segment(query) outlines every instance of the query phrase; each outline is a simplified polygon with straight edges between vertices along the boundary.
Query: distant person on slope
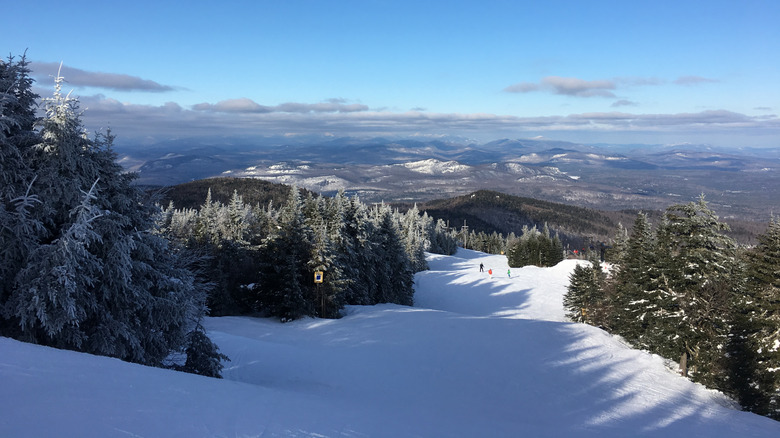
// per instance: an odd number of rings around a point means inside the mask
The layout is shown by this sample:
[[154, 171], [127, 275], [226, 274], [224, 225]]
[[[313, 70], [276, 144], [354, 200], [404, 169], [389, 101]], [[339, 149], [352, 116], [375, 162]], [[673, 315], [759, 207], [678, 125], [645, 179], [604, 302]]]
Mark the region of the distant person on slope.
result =
[[484, 272], [484, 266], [481, 262], [479, 266], [479, 271], [482, 272]]
[[508, 269], [507, 274], [510, 279], [511, 277], [511, 269]]

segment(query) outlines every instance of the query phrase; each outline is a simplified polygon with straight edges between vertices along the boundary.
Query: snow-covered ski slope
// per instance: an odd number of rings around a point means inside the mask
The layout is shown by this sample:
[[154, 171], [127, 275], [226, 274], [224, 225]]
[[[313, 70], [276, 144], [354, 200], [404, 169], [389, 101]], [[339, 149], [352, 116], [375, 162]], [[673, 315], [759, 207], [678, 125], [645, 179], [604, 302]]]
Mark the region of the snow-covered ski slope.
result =
[[[509, 278], [505, 257], [460, 250], [455, 257], [430, 255], [431, 270], [416, 275], [416, 307], [390, 305], [353, 306], [341, 320], [304, 320], [283, 324], [272, 320], [234, 317], [208, 319], [209, 335], [231, 359], [220, 380], [134, 365], [111, 359], [41, 347], [0, 338], [0, 437], [578, 437], [780, 437], [780, 423], [730, 408], [729, 399], [673, 374], [659, 357], [632, 350], [597, 328], [566, 322], [560, 301], [575, 261], [566, 261], [555, 267], [513, 269]], [[480, 263], [485, 264], [485, 273], [477, 271]]]

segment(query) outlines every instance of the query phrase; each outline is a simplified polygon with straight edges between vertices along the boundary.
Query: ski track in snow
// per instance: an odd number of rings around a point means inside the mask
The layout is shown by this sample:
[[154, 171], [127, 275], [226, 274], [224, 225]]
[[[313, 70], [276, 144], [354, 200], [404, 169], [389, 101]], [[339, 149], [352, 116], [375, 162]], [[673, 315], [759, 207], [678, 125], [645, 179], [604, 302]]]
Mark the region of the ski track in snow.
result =
[[[735, 409], [726, 397], [674, 374], [660, 357], [630, 349], [618, 339], [594, 327], [566, 322], [561, 303], [570, 273], [578, 261], [565, 261], [553, 268], [524, 267], [507, 273], [506, 257], [461, 250], [454, 256], [429, 255], [430, 270], [416, 274], [415, 307], [386, 305], [348, 307], [342, 320], [306, 319], [284, 324], [274, 320], [243, 317], [208, 318], [206, 326], [212, 339], [229, 358], [220, 380], [134, 365], [113, 359], [50, 349], [0, 337], [0, 436], [147, 437], [592, 437], [656, 436], [663, 437], [780, 437], [780, 423]], [[477, 271], [482, 262], [486, 272]]]

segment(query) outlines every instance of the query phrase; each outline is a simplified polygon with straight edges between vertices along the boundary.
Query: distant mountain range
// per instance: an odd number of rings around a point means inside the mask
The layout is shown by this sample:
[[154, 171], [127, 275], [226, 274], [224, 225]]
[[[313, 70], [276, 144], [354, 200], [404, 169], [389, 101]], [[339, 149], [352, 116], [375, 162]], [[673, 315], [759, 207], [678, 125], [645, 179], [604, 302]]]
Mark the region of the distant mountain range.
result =
[[703, 194], [720, 217], [765, 222], [780, 208], [780, 149], [719, 149], [703, 145], [589, 145], [541, 139], [504, 139], [481, 144], [458, 138], [429, 139], [277, 138], [181, 140], [137, 148], [117, 147], [121, 161], [127, 168], [139, 172], [139, 184], [165, 186], [205, 178], [221, 176], [248, 177], [302, 187], [327, 195], [342, 189], [369, 202], [420, 202], [457, 196], [484, 189], [520, 196], [606, 210], [661, 210], [672, 204], [689, 202]]

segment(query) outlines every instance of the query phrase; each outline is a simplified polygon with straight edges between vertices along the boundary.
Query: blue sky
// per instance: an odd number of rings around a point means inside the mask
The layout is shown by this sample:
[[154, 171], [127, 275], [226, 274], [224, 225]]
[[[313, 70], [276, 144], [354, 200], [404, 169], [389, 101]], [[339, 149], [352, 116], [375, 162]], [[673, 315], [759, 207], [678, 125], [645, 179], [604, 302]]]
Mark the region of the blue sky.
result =
[[344, 1], [283, 0], [277, 1], [169, 2], [40, 1], [6, 4], [0, 40], [7, 54], [18, 55], [27, 50], [42, 97], [52, 93], [51, 76], [62, 61], [66, 87], [79, 97], [89, 130], [111, 127], [121, 140], [151, 142], [173, 138], [230, 135], [458, 135], [478, 139], [546, 137], [581, 142], [641, 143], [701, 142], [725, 146], [780, 146], [780, 2], [774, 1], [398, 1]]

